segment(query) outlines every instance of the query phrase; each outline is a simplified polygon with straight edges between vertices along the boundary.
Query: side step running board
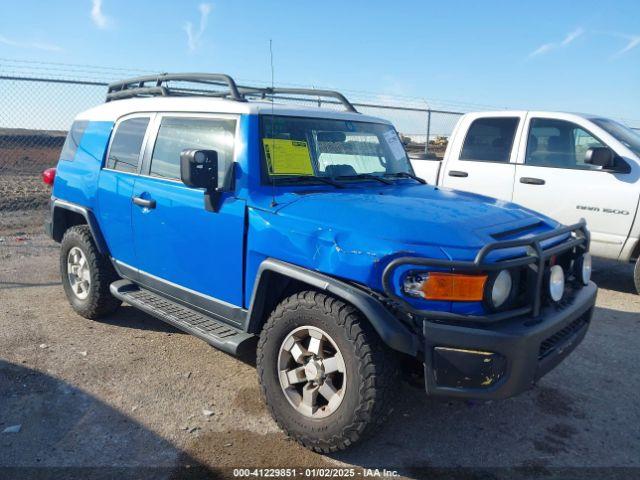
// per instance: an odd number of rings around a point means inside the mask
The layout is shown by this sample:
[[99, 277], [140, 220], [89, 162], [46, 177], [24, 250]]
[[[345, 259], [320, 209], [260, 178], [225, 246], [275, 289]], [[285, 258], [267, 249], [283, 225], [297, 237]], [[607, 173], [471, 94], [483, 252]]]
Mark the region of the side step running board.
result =
[[211, 345], [230, 354], [241, 355], [253, 342], [255, 335], [245, 332], [157, 294], [139, 287], [135, 284], [127, 280], [118, 280], [110, 285], [110, 291], [117, 298], [137, 308], [205, 341]]

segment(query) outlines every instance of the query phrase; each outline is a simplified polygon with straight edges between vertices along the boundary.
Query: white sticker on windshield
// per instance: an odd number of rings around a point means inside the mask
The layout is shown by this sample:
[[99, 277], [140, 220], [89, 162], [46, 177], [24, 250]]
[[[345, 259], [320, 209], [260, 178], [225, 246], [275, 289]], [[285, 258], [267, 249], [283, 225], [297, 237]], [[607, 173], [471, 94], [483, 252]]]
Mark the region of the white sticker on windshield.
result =
[[395, 160], [399, 160], [405, 158], [405, 151], [403, 146], [397, 134], [394, 130], [387, 130], [383, 135], [385, 140], [393, 155]]

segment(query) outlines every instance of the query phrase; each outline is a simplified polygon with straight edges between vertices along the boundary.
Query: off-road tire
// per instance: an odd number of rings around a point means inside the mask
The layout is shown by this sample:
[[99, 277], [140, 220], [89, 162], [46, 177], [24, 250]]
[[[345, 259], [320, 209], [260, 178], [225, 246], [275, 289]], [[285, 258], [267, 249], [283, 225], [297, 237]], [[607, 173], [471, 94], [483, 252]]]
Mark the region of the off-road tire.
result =
[[634, 269], [634, 278], [635, 288], [637, 293], [640, 294], [640, 256], [636, 261]]
[[[73, 309], [80, 315], [89, 319], [97, 319], [113, 313], [121, 305], [121, 301], [115, 298], [109, 291], [110, 284], [119, 279], [109, 259], [98, 251], [88, 225], [78, 225], [68, 229], [63, 236], [60, 253], [60, 269], [63, 287]], [[75, 247], [79, 248], [87, 259], [90, 275], [90, 286], [87, 298], [81, 299], [76, 296], [71, 287], [68, 276], [67, 263], [69, 251]]]
[[[336, 298], [314, 291], [303, 291], [284, 299], [273, 311], [263, 328], [257, 348], [257, 368], [263, 394], [268, 409], [279, 426], [292, 438], [308, 449], [322, 453], [332, 452], [344, 449], [374, 432], [386, 419], [392, 408], [392, 400], [398, 388], [398, 358], [381, 340], [370, 324], [356, 308]], [[346, 370], [346, 388], [344, 397], [337, 410], [327, 417], [318, 419], [306, 417], [295, 409], [287, 400], [279, 382], [278, 373], [278, 357], [281, 344], [290, 332], [301, 326], [310, 326], [322, 329], [330, 335], [341, 350]]]

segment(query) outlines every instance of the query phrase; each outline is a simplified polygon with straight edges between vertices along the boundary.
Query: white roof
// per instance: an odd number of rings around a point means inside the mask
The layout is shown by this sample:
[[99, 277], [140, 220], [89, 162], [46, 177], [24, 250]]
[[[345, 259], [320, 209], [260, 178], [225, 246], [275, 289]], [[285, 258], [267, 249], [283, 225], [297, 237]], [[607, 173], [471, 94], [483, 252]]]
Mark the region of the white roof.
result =
[[553, 115], [561, 114], [562, 115], [567, 115], [585, 118], [594, 118], [599, 116], [590, 114], [577, 112], [557, 111], [522, 110], [494, 110], [492, 111], [476, 111], [468, 113], [467, 115], [478, 116], [517, 116], [527, 114], [536, 116]]
[[[155, 97], [135, 98], [111, 101], [82, 112], [77, 116], [75, 120], [106, 121], [115, 121], [120, 117], [133, 113], [154, 112], [222, 113], [241, 114], [268, 114], [335, 119], [390, 124], [387, 120], [352, 112], [288, 104], [254, 101], [243, 102], [214, 97], [193, 97], [178, 96], [174, 97]], [[342, 108], [341, 105], [334, 106]]]

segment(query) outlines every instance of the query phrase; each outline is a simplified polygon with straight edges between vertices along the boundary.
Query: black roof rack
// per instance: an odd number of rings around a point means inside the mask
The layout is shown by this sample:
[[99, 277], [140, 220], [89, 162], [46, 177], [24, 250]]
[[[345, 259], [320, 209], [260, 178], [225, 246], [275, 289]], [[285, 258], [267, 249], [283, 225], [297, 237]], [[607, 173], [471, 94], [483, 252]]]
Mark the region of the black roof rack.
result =
[[[255, 97], [277, 99], [279, 95], [295, 95], [317, 97], [327, 97], [335, 99], [344, 106], [347, 111], [358, 113], [355, 107], [338, 91], [298, 88], [283, 88], [240, 86], [227, 74], [195, 73], [172, 74], [164, 73], [164, 74], [144, 76], [127, 79], [109, 84], [106, 98], [106, 102], [129, 98], [151, 96], [203, 96], [222, 97], [241, 102], [246, 102], [248, 97]], [[227, 88], [218, 91], [214, 90], [171, 87], [166, 84], [171, 81], [194, 83], [206, 86], [219, 86]]]

